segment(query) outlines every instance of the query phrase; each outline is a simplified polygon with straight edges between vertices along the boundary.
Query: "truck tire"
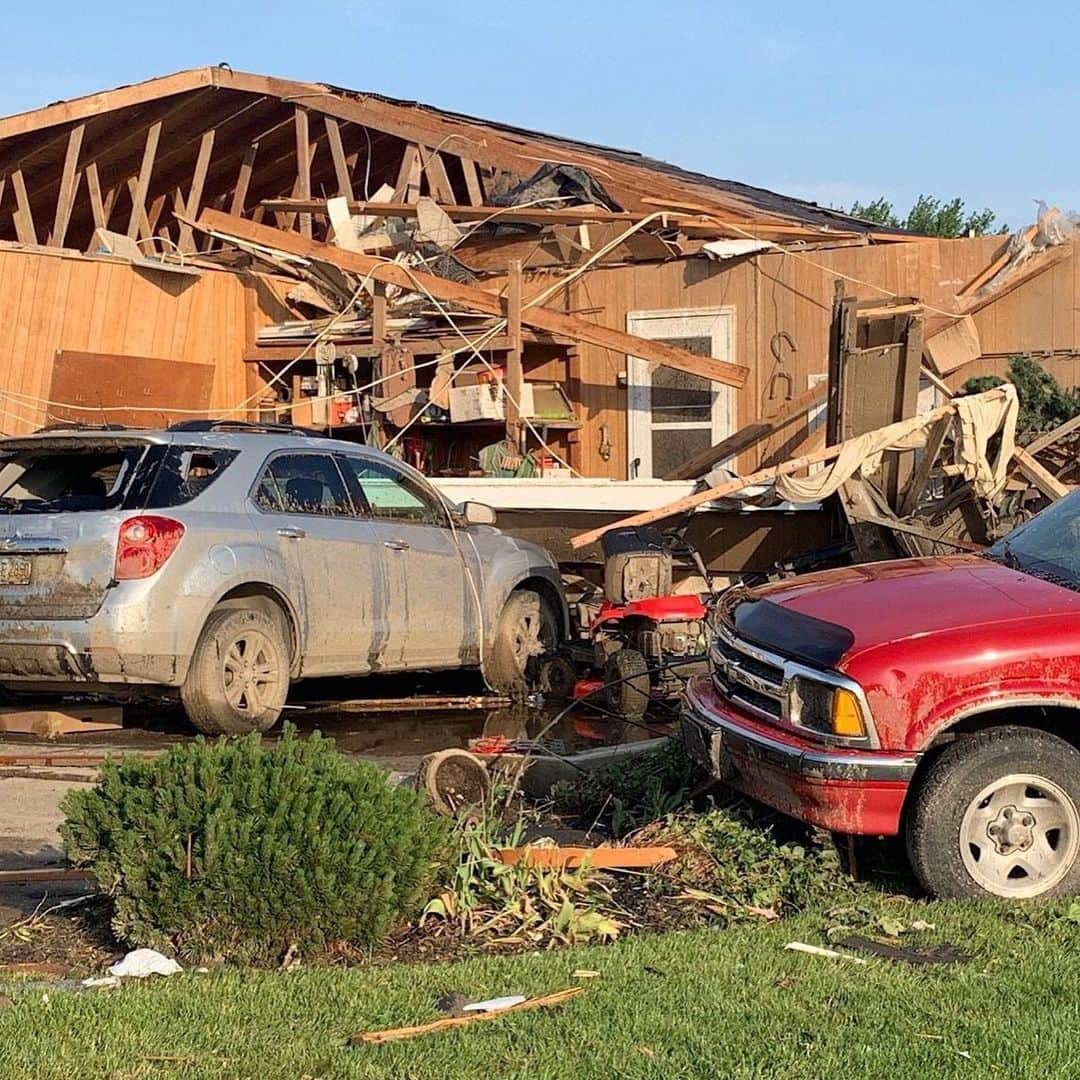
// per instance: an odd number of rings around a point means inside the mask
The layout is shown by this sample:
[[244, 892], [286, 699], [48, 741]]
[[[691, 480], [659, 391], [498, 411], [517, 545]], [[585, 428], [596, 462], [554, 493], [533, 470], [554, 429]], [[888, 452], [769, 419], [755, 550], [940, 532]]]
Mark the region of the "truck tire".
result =
[[511, 593], [501, 611], [484, 664], [485, 679], [492, 690], [508, 693], [520, 693], [533, 689], [538, 683], [540, 669], [544, 657], [554, 652], [558, 644], [559, 634], [555, 616], [541, 595], [532, 590], [520, 589]]
[[963, 737], [946, 749], [930, 766], [915, 794], [906, 829], [907, 852], [917, 877], [929, 893], [944, 898], [983, 898], [994, 896], [1015, 899], [1069, 895], [1080, 891], [1080, 752], [1060, 738], [1038, 729], [1003, 725]]
[[604, 693], [608, 706], [621, 716], [638, 717], [643, 716], [649, 707], [651, 683], [647, 661], [639, 651], [625, 648], [613, 653], [606, 663], [603, 676], [606, 686]]
[[202, 632], [181, 690], [182, 703], [193, 725], [204, 734], [233, 736], [270, 730], [279, 718], [289, 690], [289, 653], [282, 622], [264, 611], [223, 608], [212, 612]]

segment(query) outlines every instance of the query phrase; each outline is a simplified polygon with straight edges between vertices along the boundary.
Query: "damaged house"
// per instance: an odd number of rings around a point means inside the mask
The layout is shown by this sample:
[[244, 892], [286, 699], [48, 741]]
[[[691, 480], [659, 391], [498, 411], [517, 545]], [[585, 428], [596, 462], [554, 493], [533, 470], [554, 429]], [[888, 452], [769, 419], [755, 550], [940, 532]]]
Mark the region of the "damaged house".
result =
[[[1053, 209], [1015, 236], [941, 241], [898, 232], [745, 184], [706, 177], [636, 154], [545, 135], [375, 95], [217, 68], [183, 72], [0, 119], [0, 368], [0, 428], [9, 435], [56, 423], [153, 425], [210, 418], [298, 424], [387, 448], [428, 473], [452, 499], [475, 498], [497, 506], [503, 527], [544, 542], [567, 562], [596, 562], [597, 548], [571, 549], [569, 537], [593, 526], [675, 502], [717, 466], [751, 472], [930, 409], [972, 374], [1004, 373], [1009, 356], [1035, 355], [1066, 388], [1080, 384], [1080, 289], [1069, 221]], [[826, 511], [780, 507], [706, 506], [691, 530], [713, 566], [724, 571], [756, 570], [835, 540], [835, 522]], [[909, 452], [889, 458], [882, 485], [889, 508], [904, 510], [917, 464]]]

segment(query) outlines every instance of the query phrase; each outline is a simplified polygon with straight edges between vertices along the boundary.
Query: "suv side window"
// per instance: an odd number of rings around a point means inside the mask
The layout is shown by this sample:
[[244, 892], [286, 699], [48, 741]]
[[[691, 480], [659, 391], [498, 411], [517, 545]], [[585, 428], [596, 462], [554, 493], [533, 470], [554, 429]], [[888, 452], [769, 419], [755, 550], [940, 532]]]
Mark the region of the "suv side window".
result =
[[352, 516], [353, 508], [339, 471], [330, 455], [306, 454], [280, 454], [271, 459], [264, 468], [254, 494], [255, 503], [264, 511], [329, 516]]
[[381, 462], [350, 456], [343, 456], [340, 461], [351, 482], [355, 482], [367, 505], [370, 518], [401, 521], [445, 527], [448, 523], [446, 511], [441, 502], [411, 477]]

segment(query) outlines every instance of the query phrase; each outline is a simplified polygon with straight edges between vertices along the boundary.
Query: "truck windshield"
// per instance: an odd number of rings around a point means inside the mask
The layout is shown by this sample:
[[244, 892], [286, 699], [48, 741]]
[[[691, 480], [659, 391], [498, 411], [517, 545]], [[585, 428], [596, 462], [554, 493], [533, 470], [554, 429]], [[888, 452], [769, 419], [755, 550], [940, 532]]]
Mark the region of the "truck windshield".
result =
[[985, 557], [1026, 573], [1072, 589], [1080, 589], [1080, 490], [1056, 502], [1025, 523], [1019, 526], [984, 552]]

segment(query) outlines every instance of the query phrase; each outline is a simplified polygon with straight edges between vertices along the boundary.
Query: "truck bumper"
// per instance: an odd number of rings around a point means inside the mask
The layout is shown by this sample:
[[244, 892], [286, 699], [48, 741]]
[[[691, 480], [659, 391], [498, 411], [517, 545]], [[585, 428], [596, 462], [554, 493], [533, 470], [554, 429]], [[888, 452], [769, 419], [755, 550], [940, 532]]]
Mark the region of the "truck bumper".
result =
[[699, 676], [688, 683], [680, 727], [686, 750], [718, 779], [786, 814], [831, 831], [850, 834], [895, 835], [899, 832], [903, 804], [918, 761], [917, 755], [857, 750], [814, 743], [741, 713], [717, 693], [709, 676]]

